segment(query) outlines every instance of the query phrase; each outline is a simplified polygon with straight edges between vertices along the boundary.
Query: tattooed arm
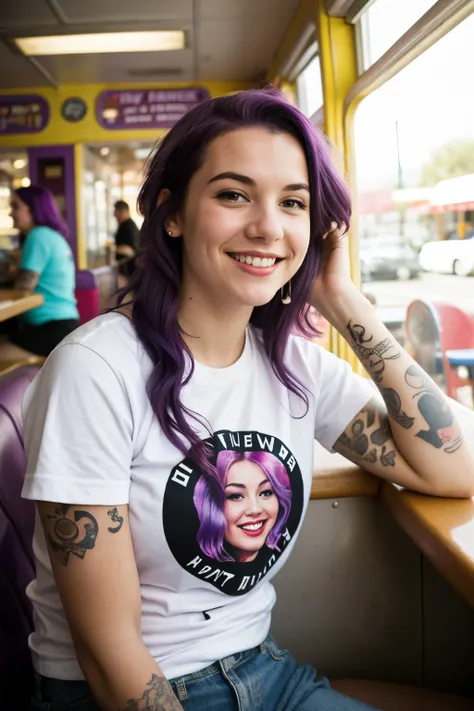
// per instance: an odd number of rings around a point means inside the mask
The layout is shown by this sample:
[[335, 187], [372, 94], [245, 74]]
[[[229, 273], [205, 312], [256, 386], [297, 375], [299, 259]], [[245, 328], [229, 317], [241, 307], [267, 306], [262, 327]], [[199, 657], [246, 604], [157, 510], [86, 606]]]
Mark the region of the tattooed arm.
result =
[[27, 269], [22, 268], [21, 267], [15, 280], [15, 289], [26, 291], [33, 292], [36, 286], [39, 279], [40, 273]]
[[433, 495], [466, 498], [474, 495], [474, 462], [462, 437], [462, 433], [446, 397], [430, 378], [395, 340], [381, 321], [368, 301], [352, 284], [350, 289], [331, 301], [323, 314], [345, 338], [377, 386], [384, 402], [385, 406], [376, 399], [357, 415], [334, 446], [337, 451], [378, 476], [419, 492]]
[[173, 693], [166, 679], [144, 645], [141, 636], [141, 616], [140, 589], [129, 527], [128, 507], [76, 506], [38, 501], [38, 507], [58, 588], [76, 649], [78, 660], [100, 708], [106, 711], [183, 711], [180, 703]]

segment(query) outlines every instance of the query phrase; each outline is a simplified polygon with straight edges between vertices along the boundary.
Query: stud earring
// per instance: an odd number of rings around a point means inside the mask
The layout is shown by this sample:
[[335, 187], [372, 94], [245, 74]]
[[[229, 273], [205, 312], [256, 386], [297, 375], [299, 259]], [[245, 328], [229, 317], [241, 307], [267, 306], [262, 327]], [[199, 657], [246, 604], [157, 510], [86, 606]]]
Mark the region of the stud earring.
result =
[[291, 296], [291, 278], [287, 286], [287, 292], [285, 296], [284, 291], [284, 286], [281, 287], [281, 300], [282, 304], [286, 305], [290, 304], [292, 299]]
[[173, 236], [173, 232], [170, 230], [168, 230], [167, 234], [171, 237]]

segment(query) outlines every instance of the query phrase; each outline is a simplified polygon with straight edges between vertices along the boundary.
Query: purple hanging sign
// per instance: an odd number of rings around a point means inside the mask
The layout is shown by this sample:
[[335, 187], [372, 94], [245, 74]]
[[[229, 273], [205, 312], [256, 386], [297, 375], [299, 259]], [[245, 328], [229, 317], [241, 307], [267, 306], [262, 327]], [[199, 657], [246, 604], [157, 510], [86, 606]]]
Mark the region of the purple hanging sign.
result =
[[12, 134], [35, 133], [42, 131], [47, 125], [49, 120], [49, 106], [46, 100], [41, 96], [34, 94], [29, 95], [15, 94], [13, 95], [0, 95], [0, 136]]
[[111, 130], [136, 129], [157, 129], [170, 128], [191, 109], [206, 99], [210, 98], [209, 92], [203, 87], [177, 89], [111, 90], [102, 92], [97, 98], [96, 107], [97, 120], [102, 127]]

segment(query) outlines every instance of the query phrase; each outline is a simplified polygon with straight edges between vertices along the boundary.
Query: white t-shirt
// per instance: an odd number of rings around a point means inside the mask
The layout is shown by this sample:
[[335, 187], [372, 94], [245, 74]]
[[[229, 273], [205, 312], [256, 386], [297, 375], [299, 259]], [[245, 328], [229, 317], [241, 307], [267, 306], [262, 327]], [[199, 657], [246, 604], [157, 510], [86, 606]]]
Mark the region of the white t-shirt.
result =
[[[290, 337], [286, 352], [286, 363], [309, 391], [309, 409], [280, 383], [266, 357], [258, 332], [249, 327], [243, 356], [229, 368], [215, 369], [196, 363], [192, 378], [182, 391], [182, 404], [206, 418], [213, 433], [212, 446], [221, 489], [165, 438], [150, 405], [145, 388], [153, 366], [127, 317], [114, 313], [99, 317], [73, 332], [51, 355], [26, 394], [24, 402], [24, 429], [28, 463], [23, 492], [25, 498], [83, 505], [129, 506], [131, 532], [141, 588], [143, 642], [169, 679], [194, 672], [226, 656], [260, 645], [268, 633], [275, 593], [270, 581], [286, 561], [298, 534], [309, 499], [314, 463], [314, 438], [329, 450], [343, 430], [374, 394], [370, 383], [353, 374], [348, 364], [302, 337]], [[83, 679], [53, 576], [42, 529], [37, 520], [34, 542], [38, 578], [27, 589], [34, 606], [35, 630], [29, 641], [36, 671], [51, 678]], [[203, 424], [198, 436], [210, 438]]]

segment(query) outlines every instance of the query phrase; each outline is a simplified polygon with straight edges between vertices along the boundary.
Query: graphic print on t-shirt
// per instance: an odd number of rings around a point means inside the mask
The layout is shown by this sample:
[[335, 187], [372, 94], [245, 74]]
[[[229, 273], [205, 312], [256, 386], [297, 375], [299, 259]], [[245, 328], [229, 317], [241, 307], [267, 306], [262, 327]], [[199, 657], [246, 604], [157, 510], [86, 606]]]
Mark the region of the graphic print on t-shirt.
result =
[[189, 456], [174, 467], [167, 482], [163, 504], [163, 522], [166, 539], [174, 558], [186, 571], [229, 595], [247, 594], [263, 578], [280, 557], [296, 533], [301, 518], [303, 506], [303, 481], [297, 461], [287, 446], [275, 436], [257, 432], [220, 430], [205, 441], [208, 446], [213, 473], [201, 470]]

